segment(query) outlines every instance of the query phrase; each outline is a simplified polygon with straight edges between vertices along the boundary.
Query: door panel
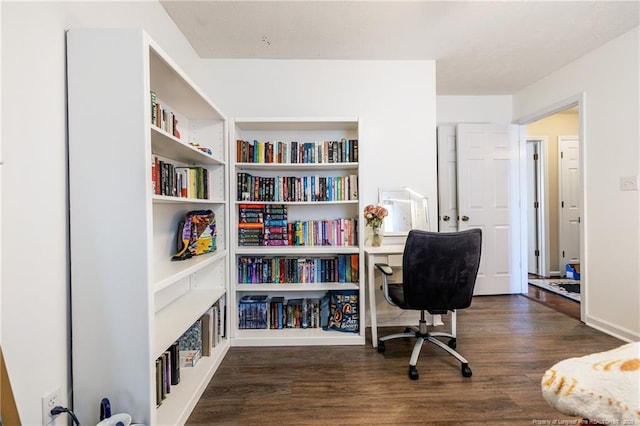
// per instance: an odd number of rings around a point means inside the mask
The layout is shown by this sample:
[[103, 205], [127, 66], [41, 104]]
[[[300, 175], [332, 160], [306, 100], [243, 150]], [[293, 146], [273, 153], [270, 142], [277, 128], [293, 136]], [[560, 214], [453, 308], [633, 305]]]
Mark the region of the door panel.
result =
[[457, 222], [458, 211], [457, 206], [457, 166], [456, 141], [455, 126], [439, 126], [437, 130], [438, 152], [438, 228], [439, 232], [451, 232], [456, 231], [458, 227]]
[[558, 145], [560, 152], [559, 166], [560, 208], [560, 221], [559, 225], [560, 243], [559, 251], [560, 259], [560, 270], [564, 272], [566, 263], [580, 263], [580, 257], [579, 251], [580, 243], [580, 229], [579, 182], [580, 178], [579, 167], [579, 142], [578, 137], [558, 137]]
[[460, 218], [458, 229], [479, 228], [483, 229], [482, 258], [474, 295], [520, 293], [519, 270], [519, 263], [513, 253], [519, 253], [518, 237], [520, 224], [517, 218], [518, 194], [517, 146], [518, 136], [518, 127], [513, 125], [481, 124], [459, 124], [457, 128], [458, 205]]

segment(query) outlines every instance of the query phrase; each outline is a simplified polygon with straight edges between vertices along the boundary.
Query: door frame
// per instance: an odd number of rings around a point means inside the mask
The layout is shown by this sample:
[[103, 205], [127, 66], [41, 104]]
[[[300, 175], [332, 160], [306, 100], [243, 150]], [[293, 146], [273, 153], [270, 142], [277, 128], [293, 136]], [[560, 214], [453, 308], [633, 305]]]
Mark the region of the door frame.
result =
[[[517, 118], [512, 122], [521, 126], [520, 151], [520, 191], [526, 191], [526, 136], [522, 136], [526, 133], [526, 125], [572, 107], [578, 106], [579, 174], [579, 197], [580, 209], [579, 213], [581, 218], [580, 229], [581, 286], [581, 302], [580, 306], [581, 314], [581, 319], [583, 323], [587, 309], [589, 285], [588, 286], [589, 273], [588, 275], [589, 260], [587, 255], [585, 234], [588, 228], [589, 218], [585, 210], [586, 201], [585, 194], [585, 188], [587, 183], [586, 174], [586, 165], [587, 151], [586, 144], [588, 136], [586, 132], [586, 93], [582, 92], [542, 108], [534, 113]], [[521, 226], [521, 242], [520, 259], [521, 263], [527, 263], [527, 226]], [[520, 219], [522, 224], [526, 223], [527, 218], [526, 205], [526, 197], [520, 197]], [[522, 272], [522, 294], [528, 294], [528, 283], [527, 274]]]
[[[548, 151], [548, 136], [530, 136], [526, 137], [525, 150], [528, 143], [534, 143], [538, 148], [537, 178], [539, 207], [537, 213], [538, 221], [539, 225], [537, 231], [539, 243], [538, 274], [546, 277], [550, 277], [550, 261], [549, 257], [550, 251], [549, 218], [548, 201], [549, 188]], [[525, 157], [525, 164], [529, 159]], [[530, 204], [527, 209], [531, 208]]]

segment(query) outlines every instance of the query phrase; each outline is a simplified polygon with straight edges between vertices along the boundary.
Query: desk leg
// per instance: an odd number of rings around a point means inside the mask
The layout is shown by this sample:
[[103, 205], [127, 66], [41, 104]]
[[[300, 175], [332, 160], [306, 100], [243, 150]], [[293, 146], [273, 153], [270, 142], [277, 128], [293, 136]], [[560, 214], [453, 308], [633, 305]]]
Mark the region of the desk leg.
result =
[[371, 327], [372, 345], [375, 349], [378, 345], [377, 338], [377, 318], [375, 292], [375, 262], [372, 256], [367, 256], [366, 260], [367, 262], [367, 280], [366, 284], [368, 288], [369, 298], [369, 307]]

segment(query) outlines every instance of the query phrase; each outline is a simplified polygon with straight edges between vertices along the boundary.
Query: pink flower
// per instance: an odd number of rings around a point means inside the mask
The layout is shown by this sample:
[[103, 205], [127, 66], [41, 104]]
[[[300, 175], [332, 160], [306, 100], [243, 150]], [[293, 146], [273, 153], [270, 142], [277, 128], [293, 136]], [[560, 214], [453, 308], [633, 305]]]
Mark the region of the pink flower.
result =
[[366, 221], [366, 226], [376, 227], [380, 227], [384, 218], [388, 215], [387, 209], [379, 205], [367, 205], [364, 210], [364, 217]]

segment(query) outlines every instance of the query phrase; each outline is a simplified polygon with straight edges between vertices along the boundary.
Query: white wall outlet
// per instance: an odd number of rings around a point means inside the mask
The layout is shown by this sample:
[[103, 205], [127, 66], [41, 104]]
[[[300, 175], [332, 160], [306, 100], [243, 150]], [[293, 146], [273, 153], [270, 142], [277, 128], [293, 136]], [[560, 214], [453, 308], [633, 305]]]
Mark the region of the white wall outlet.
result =
[[58, 387], [42, 397], [42, 425], [46, 426], [52, 423], [57, 416], [51, 416], [51, 409], [57, 406], [62, 406], [61, 393], [60, 387]]
[[625, 176], [620, 178], [620, 189], [623, 191], [638, 191], [639, 187], [639, 183], [640, 177], [638, 176]]

